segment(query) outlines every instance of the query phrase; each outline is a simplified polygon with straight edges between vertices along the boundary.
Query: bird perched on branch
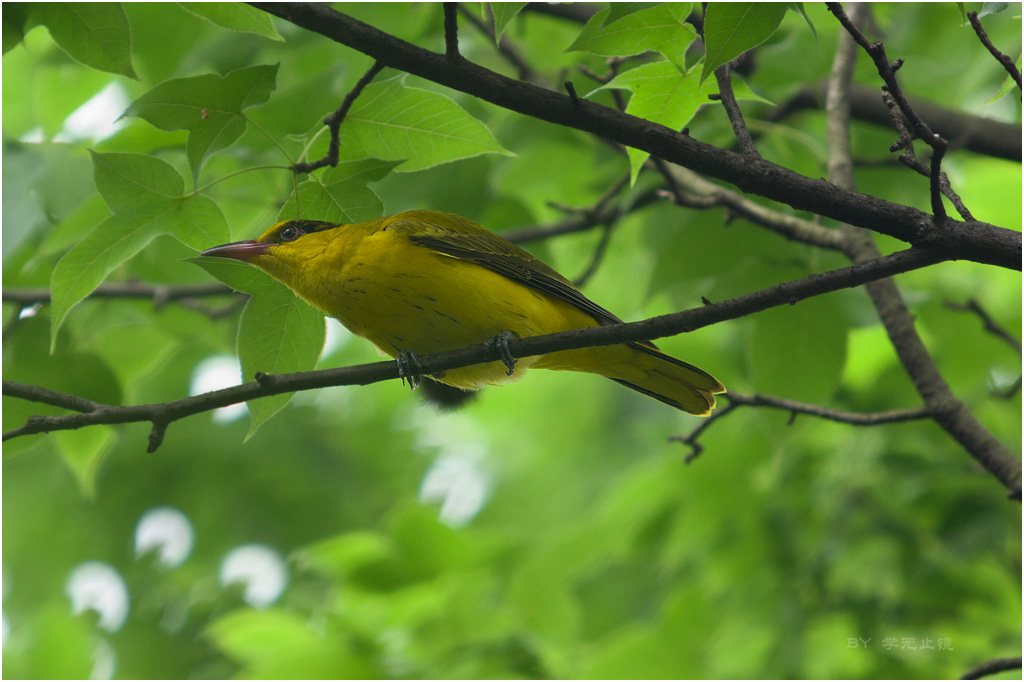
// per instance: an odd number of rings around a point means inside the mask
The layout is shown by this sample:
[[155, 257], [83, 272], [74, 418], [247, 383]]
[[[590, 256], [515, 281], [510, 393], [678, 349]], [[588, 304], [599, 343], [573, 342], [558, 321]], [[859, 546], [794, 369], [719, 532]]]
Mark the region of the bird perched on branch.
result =
[[724, 386], [707, 372], [662, 352], [648, 341], [562, 351], [514, 360], [507, 350], [507, 340], [622, 322], [619, 318], [586, 298], [571, 282], [527, 252], [459, 215], [436, 211], [414, 210], [358, 224], [340, 224], [311, 220], [289, 220], [276, 224], [255, 240], [236, 242], [208, 249], [201, 255], [232, 258], [254, 265], [280, 281], [313, 306], [342, 323], [356, 335], [364, 337], [415, 374], [415, 354], [429, 354], [487, 342], [502, 346], [504, 360], [452, 370], [431, 377], [439, 382], [468, 391], [487, 385], [520, 379], [529, 367], [596, 373], [693, 415], [708, 415], [715, 405], [715, 394], [725, 392]]

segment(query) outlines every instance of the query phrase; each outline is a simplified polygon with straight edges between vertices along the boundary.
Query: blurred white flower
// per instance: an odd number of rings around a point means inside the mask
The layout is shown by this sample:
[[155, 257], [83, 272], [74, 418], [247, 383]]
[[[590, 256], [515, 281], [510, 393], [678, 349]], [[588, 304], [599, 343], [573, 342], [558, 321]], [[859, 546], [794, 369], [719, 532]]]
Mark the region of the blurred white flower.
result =
[[136, 527], [135, 538], [135, 552], [136, 558], [155, 549], [158, 553], [159, 561], [169, 567], [179, 566], [190, 554], [194, 540], [193, 529], [188, 519], [182, 512], [170, 507], [155, 507], [143, 514]]
[[279, 553], [269, 547], [257, 543], [238, 547], [230, 551], [222, 561], [219, 574], [221, 584], [226, 586], [230, 584], [240, 583], [244, 585], [243, 599], [253, 607], [262, 608], [270, 605], [281, 595], [287, 583], [287, 570], [284, 562]]
[[73, 613], [78, 614], [90, 609], [95, 610], [99, 615], [99, 626], [110, 632], [115, 632], [121, 628], [127, 617], [129, 609], [129, 597], [126, 584], [118, 572], [108, 564], [96, 561], [81, 563], [73, 570], [67, 582], [65, 590], [71, 601]]

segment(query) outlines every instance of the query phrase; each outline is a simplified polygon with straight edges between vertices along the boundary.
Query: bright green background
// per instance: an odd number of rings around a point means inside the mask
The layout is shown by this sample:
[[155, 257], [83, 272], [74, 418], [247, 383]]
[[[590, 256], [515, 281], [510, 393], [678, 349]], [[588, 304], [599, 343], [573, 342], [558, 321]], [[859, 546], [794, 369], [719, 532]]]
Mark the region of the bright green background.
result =
[[[101, 427], [8, 441], [4, 448], [4, 670], [6, 677], [88, 677], [100, 649], [119, 677], [769, 677], [955, 677], [984, 659], [1020, 654], [1021, 507], [947, 435], [929, 421], [865, 429], [747, 407], [714, 424], [702, 438], [704, 454], [687, 467], [685, 447], [666, 441], [701, 422], [598, 377], [536, 372], [519, 384], [488, 390], [462, 412], [438, 413], [396, 382], [321, 390], [254, 406], [254, 416], [223, 425], [206, 413], [172, 425], [160, 450], [146, 455], [147, 425]], [[98, 283], [133, 280], [169, 285], [213, 281], [192, 259], [201, 248], [258, 234], [281, 214], [294, 217], [293, 177], [280, 167], [326, 150], [321, 122], [371, 64], [369, 58], [243, 6], [99, 5], [72, 17], [38, 7], [4, 4], [3, 289], [53, 286], [54, 303], [19, 321], [17, 307], [4, 303], [4, 377], [115, 404], [167, 401], [186, 396], [195, 366], [212, 355], [240, 353], [246, 374], [310, 366], [323, 343], [319, 316], [251, 271], [215, 274], [257, 296], [246, 311], [215, 320], [195, 307], [116, 299], [82, 300]], [[343, 164], [299, 185], [299, 206], [310, 219], [362, 220], [415, 207], [454, 211], [497, 231], [561, 219], [549, 202], [586, 207], [640, 163], [585, 135], [512, 114], [430, 83], [385, 70], [356, 103], [344, 127]], [[715, 373], [732, 391], [765, 393], [865, 413], [920, 404], [863, 292], [849, 290], [662, 341], [662, 347]], [[586, 26], [505, 5], [498, 14], [505, 37], [549, 84], [572, 79], [578, 92], [608, 105], [618, 87], [633, 113], [689, 129], [699, 139], [729, 147], [732, 133], [718, 105], [702, 107], [715, 79], [697, 85], [703, 64], [682, 8], [635, 3], [597, 14]], [[656, 204], [621, 219], [586, 294], [628, 320], [694, 307], [844, 264], [841, 259], [709, 212]], [[898, 278], [922, 334], [955, 392], [1004, 444], [1020, 452], [1020, 391], [1007, 400], [994, 395], [1020, 377], [1020, 357], [971, 316], [943, 305], [975, 297], [1012, 334], [1021, 329], [1021, 275], [970, 263], [949, 263]], [[890, 55], [905, 59], [900, 79], [910, 93], [977, 115], [1020, 122], [1019, 90], [988, 104], [1007, 78], [952, 5], [893, 5], [873, 6]], [[777, 103], [827, 75], [838, 29], [823, 7], [807, 6], [809, 22], [795, 12], [744, 33], [760, 45], [751, 92]], [[1021, 166], [954, 150], [943, 166], [977, 218], [1019, 230]], [[743, 101], [763, 155], [813, 177], [826, 174], [822, 113], [810, 110], [767, 125], [768, 104]], [[232, 547], [265, 544], [288, 559], [288, 588], [271, 607], [257, 610], [218, 584], [219, 563]], [[72, 616], [64, 584], [75, 565], [104, 561], [123, 575], [132, 603], [125, 626], [108, 633], [90, 613]], [[172, 569], [133, 554], [134, 529], [143, 512], [165, 504], [189, 518], [197, 541], [187, 561]], [[443, 51], [440, 5], [360, 4], [340, 9], [422, 47]], [[75, 139], [67, 117], [110, 83], [124, 91], [124, 126], [105, 140]], [[860, 191], [927, 209], [927, 181], [896, 165], [867, 165], [857, 171]], [[586, 270], [601, 235], [592, 231], [526, 245], [570, 278]], [[996, 44], [1015, 57], [1020, 51], [1020, 4], [982, 19]], [[469, 59], [513, 75], [490, 41], [463, 20], [460, 49]], [[886, 160], [893, 132], [855, 122], [854, 149], [858, 160]], [[377, 360], [368, 343], [347, 337], [318, 366], [333, 367]], [[648, 51], [643, 59], [622, 63], [618, 82], [599, 90], [576, 66], [606, 72], [606, 57]], [[4, 430], [52, 409], [4, 398]], [[951, 643], [952, 650], [885, 648], [887, 637]], [[425, 483], [445, 471], [465, 485], [432, 496]], [[478, 514], [458, 517], [459, 493], [484, 495]], [[878, 78], [862, 55], [856, 80], [877, 88]], [[643, 170], [632, 192], [648, 191], [659, 178]], [[81, 27], [103, 24], [95, 42], [82, 40]]]

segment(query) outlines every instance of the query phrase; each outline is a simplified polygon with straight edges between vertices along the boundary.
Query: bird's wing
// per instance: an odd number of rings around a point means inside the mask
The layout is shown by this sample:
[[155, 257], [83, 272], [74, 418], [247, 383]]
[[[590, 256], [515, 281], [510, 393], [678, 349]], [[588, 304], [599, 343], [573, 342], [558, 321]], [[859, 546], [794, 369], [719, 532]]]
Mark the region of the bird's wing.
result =
[[401, 233], [412, 243], [446, 255], [474, 263], [514, 281], [566, 302], [594, 318], [601, 325], [622, 323], [618, 317], [590, 300], [568, 280], [528, 252], [482, 228], [454, 214], [443, 214], [441, 220], [401, 218], [390, 223], [384, 229]]

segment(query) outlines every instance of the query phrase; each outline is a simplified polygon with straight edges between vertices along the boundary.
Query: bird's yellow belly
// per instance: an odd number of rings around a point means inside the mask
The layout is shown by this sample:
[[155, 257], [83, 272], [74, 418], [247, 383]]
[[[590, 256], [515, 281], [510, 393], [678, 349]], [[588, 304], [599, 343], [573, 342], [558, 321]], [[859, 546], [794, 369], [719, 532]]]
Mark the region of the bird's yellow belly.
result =
[[[508, 330], [520, 338], [597, 324], [593, 319], [568, 305], [475, 264], [418, 247], [392, 242], [389, 249], [363, 249], [340, 268], [332, 270], [336, 276], [303, 294], [306, 299], [329, 315], [337, 318], [354, 333], [367, 339], [393, 358], [404, 350], [423, 355], [483, 343]], [[437, 378], [448, 384], [467, 389], [519, 379], [539, 358], [533, 357], [519, 360], [511, 377], [500, 361], [450, 371]]]

